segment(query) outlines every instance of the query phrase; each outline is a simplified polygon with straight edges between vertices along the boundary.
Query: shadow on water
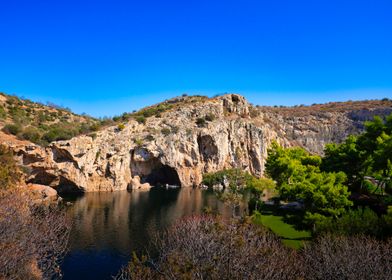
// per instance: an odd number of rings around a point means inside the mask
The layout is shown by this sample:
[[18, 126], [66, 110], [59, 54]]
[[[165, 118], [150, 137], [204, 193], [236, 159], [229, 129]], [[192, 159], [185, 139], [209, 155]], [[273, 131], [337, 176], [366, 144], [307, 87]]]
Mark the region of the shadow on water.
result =
[[65, 279], [111, 279], [130, 258], [132, 251], [140, 252], [146, 249], [153, 235], [160, 232], [177, 220], [189, 215], [202, 213], [205, 207], [209, 207], [227, 217], [231, 214], [230, 210], [217, 198], [213, 192], [189, 188], [173, 189], [153, 188], [149, 191], [131, 191], [88, 193], [81, 196], [70, 196], [64, 197], [64, 201], [70, 201], [74, 204], [67, 209], [73, 220], [73, 226], [70, 238], [70, 251], [66, 257], [62, 266]]

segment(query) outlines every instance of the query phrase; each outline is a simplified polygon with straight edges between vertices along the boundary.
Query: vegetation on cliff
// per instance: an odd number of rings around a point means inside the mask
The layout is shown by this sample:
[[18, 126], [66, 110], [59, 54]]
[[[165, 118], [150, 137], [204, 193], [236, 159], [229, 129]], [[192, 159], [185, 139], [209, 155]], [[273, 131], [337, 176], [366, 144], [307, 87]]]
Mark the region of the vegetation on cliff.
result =
[[5, 133], [16, 135], [20, 139], [27, 140], [44, 146], [53, 141], [62, 140], [67, 140], [78, 135], [93, 132], [99, 129], [100, 125], [99, 121], [86, 115], [83, 116], [72, 113], [69, 109], [50, 103], [45, 105], [31, 101], [27, 99], [22, 99], [15, 96], [6, 95], [2, 93], [0, 95], [0, 126]]

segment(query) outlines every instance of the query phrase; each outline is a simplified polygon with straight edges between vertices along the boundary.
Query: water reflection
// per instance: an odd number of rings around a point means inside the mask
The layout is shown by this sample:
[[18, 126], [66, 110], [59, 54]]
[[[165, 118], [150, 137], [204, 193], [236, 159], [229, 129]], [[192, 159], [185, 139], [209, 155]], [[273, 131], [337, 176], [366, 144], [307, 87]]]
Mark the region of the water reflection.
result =
[[230, 209], [217, 199], [213, 192], [190, 188], [174, 189], [167, 190], [159, 188], [154, 188], [148, 191], [88, 193], [80, 197], [66, 199], [75, 202], [68, 210], [73, 219], [73, 227], [70, 239], [70, 251], [63, 264], [64, 279], [108, 279], [118, 271], [120, 267], [128, 261], [132, 251], [140, 251], [145, 249], [150, 239], [155, 233], [160, 231], [182, 217], [194, 214], [202, 213], [205, 207], [209, 207], [227, 217], [231, 215]]

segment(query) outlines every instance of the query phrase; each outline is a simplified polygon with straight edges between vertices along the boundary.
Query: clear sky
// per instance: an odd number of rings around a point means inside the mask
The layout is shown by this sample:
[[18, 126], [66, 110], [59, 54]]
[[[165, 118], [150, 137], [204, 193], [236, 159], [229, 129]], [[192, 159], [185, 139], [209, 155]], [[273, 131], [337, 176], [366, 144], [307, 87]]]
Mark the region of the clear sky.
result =
[[190, 0], [175, 1], [87, 0], [0, 0], [0, 91], [21, 96], [42, 102], [49, 101], [69, 107], [78, 113], [85, 112], [96, 116], [113, 115], [139, 108], [183, 93], [212, 95], [227, 92], [243, 93], [254, 104], [279, 105], [307, 104], [340, 100], [370, 99], [387, 97], [392, 98], [392, 0], [285, 0], [194, 1]]

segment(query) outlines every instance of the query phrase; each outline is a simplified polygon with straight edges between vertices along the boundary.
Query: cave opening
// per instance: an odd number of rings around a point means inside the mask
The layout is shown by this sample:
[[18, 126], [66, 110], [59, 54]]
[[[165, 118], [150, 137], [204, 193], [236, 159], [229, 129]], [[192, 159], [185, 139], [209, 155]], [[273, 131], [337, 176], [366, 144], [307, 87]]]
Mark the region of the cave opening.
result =
[[165, 184], [172, 185], [181, 186], [181, 182], [178, 175], [177, 171], [174, 168], [167, 165], [161, 165], [156, 167], [149, 173], [149, 174], [142, 179], [143, 181], [148, 183], [153, 186], [162, 185], [167, 185]]
[[55, 188], [57, 191], [59, 195], [61, 195], [71, 193], [82, 193], [84, 192], [83, 188], [80, 188], [80, 187], [70, 180], [62, 176], [60, 178], [59, 184]]

